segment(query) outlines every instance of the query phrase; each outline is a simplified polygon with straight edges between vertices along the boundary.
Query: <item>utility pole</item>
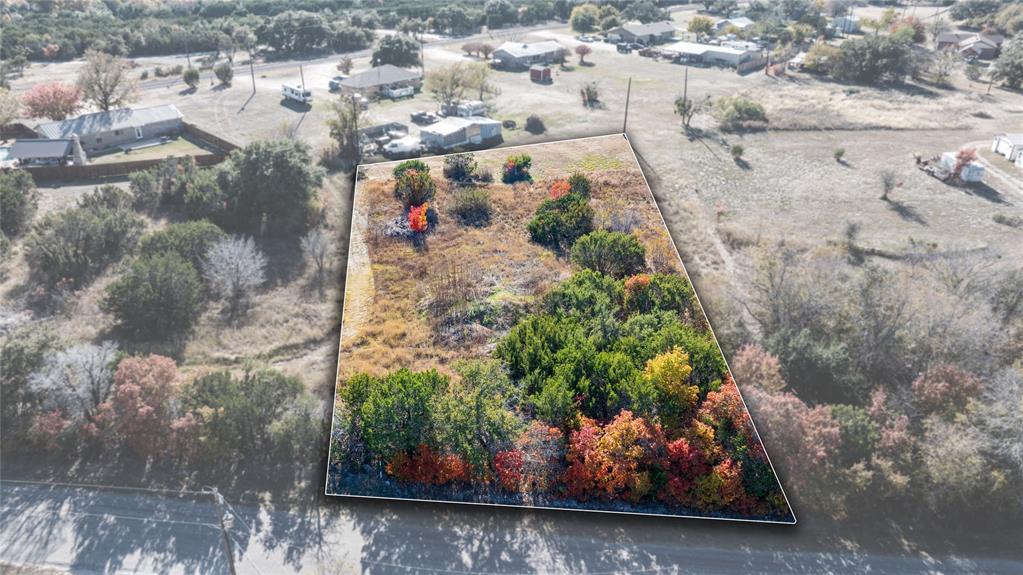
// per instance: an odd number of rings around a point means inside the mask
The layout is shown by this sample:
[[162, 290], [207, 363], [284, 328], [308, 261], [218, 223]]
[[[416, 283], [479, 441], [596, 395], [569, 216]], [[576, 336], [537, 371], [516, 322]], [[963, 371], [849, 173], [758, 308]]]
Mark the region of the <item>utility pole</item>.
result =
[[628, 82], [626, 101], [623, 123], [622, 133], [626, 133], [627, 127], [629, 106], [631, 97], [631, 81], [632, 79], [630, 75]]
[[687, 101], [688, 83], [688, 64], [684, 68], [684, 78], [683, 97], [683, 101], [684, 105]]
[[256, 90], [256, 82], [254, 72], [253, 58], [250, 52], [250, 73], [252, 82], [252, 86], [253, 94], [255, 94]]
[[302, 64], [299, 64], [300, 71], [300, 75], [302, 86], [303, 91], [305, 91], [306, 85], [305, 87], [304, 76], [303, 68]]
[[237, 575], [235, 564], [235, 560], [228, 532], [231, 522], [233, 522], [233, 518], [227, 517], [223, 508], [224, 503], [224, 499], [216, 487], [212, 487], [207, 490], [213, 498], [219, 522], [223, 546], [228, 558], [228, 563], [230, 575]]

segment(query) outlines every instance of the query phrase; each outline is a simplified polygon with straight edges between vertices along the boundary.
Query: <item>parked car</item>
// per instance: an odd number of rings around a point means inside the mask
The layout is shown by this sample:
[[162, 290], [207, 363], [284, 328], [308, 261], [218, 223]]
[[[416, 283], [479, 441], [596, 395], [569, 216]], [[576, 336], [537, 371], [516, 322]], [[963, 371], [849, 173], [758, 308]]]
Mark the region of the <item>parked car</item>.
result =
[[616, 44], [617, 51], [620, 53], [631, 53], [632, 49], [631, 44], [622, 42]]
[[638, 54], [643, 57], [653, 57], [655, 58], [659, 55], [659, 51], [657, 49], [650, 47], [644, 47], [638, 50]]
[[431, 112], [425, 111], [418, 111], [411, 114], [410, 117], [411, 121], [417, 124], [426, 125], [435, 123], [440, 120], [437, 115]]
[[347, 78], [347, 76], [339, 75], [331, 79], [328, 84], [331, 91], [336, 91], [341, 89], [341, 82]]
[[587, 34], [582, 34], [575, 37], [579, 41], [587, 43], [593, 42], [597, 39], [595, 37]]

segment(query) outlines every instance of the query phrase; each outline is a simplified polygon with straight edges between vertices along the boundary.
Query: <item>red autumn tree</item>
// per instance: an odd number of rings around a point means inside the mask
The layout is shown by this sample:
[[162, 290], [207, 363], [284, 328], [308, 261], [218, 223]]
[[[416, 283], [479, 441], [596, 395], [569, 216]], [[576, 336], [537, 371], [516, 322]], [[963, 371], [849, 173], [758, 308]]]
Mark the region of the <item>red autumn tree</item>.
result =
[[494, 467], [498, 482], [503, 489], [514, 492], [518, 492], [522, 481], [523, 453], [517, 449], [499, 452], [494, 456]]
[[602, 429], [595, 421], [583, 418], [581, 430], [572, 433], [566, 458], [569, 464], [565, 477], [570, 495], [584, 500], [594, 496], [606, 500], [621, 499], [632, 502], [638, 502], [648, 495], [653, 487], [652, 472], [665, 464], [665, 438], [659, 425], [653, 425], [642, 418], [636, 418], [629, 410], [624, 410]]
[[714, 467], [711, 472], [697, 479], [695, 485], [695, 501], [697, 506], [704, 511], [715, 511], [727, 509], [737, 510], [743, 506], [748, 498], [742, 483], [742, 466], [728, 457]]
[[469, 470], [464, 460], [455, 455], [439, 453], [425, 444], [420, 444], [412, 454], [401, 452], [397, 453], [386, 466], [387, 472], [403, 481], [416, 483], [440, 485], [456, 481], [463, 481], [467, 479]]
[[154, 456], [165, 450], [172, 443], [174, 417], [170, 403], [174, 393], [174, 386], [178, 373], [175, 361], [169, 358], [157, 355], [145, 357], [127, 357], [120, 362], [114, 375], [114, 391], [110, 399], [101, 406], [104, 420], [132, 451], [141, 456]]
[[912, 384], [912, 390], [918, 406], [926, 413], [951, 417], [964, 411], [970, 399], [978, 396], [981, 391], [981, 381], [971, 374], [951, 364], [941, 364], [931, 369], [926, 373], [918, 377]]
[[23, 95], [22, 102], [28, 115], [38, 118], [46, 118], [57, 121], [63, 120], [77, 112], [81, 107], [81, 92], [78, 87], [60, 82], [55, 81], [36, 85]]
[[412, 206], [409, 208], [408, 217], [409, 226], [413, 231], [421, 233], [427, 231], [429, 225], [427, 216], [428, 204], [426, 203], [418, 206]]
[[747, 344], [738, 350], [730, 363], [731, 370], [740, 384], [747, 386], [755, 386], [768, 391], [775, 392], [782, 391], [786, 385], [781, 372], [781, 366], [779, 360], [759, 346], [754, 344]]
[[562, 463], [565, 451], [563, 433], [557, 428], [548, 426], [538, 421], [533, 421], [530, 426], [516, 439], [516, 448], [522, 454], [521, 479], [523, 489], [532, 492], [540, 493], [545, 492], [553, 488], [562, 472]]

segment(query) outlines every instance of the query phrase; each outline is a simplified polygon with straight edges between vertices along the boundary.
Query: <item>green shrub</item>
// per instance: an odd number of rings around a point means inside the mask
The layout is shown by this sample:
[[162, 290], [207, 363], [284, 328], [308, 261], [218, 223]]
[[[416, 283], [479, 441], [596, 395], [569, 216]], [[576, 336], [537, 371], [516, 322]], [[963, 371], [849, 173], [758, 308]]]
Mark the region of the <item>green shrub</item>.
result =
[[572, 245], [571, 252], [572, 261], [581, 267], [589, 269], [618, 278], [635, 274], [641, 271], [645, 265], [645, 250], [643, 246], [635, 236], [619, 232], [597, 230], [581, 237]]
[[51, 286], [62, 280], [68, 280], [77, 287], [91, 279], [108, 265], [118, 260], [135, 246], [145, 227], [144, 221], [133, 212], [123, 209], [111, 209], [101, 206], [73, 208], [59, 213], [49, 214], [34, 225], [32, 230], [25, 240], [25, 254], [32, 276]]
[[590, 269], [584, 269], [574, 274], [568, 279], [558, 284], [544, 295], [543, 304], [545, 312], [557, 316], [577, 316], [585, 319], [592, 316], [594, 310], [602, 308], [610, 309], [616, 316], [622, 307], [623, 293], [621, 282]]
[[841, 148], [834, 149], [833, 156], [835, 161], [840, 163], [844, 161], [844, 157], [846, 152], [845, 148]]
[[221, 83], [226, 85], [230, 85], [233, 79], [233, 69], [230, 63], [224, 62], [214, 67], [214, 74]]
[[454, 204], [450, 211], [465, 225], [480, 227], [486, 226], [490, 220], [492, 210], [490, 194], [487, 190], [478, 188], [469, 188], [457, 192], [454, 196]]
[[540, 204], [527, 228], [532, 241], [550, 248], [561, 251], [566, 250], [580, 237], [593, 230], [593, 212], [585, 198], [577, 194], [570, 193], [554, 200], [546, 200]]
[[475, 174], [477, 167], [477, 163], [475, 157], [469, 153], [463, 153], [445, 157], [443, 172], [444, 177], [455, 182], [467, 182], [472, 180]]
[[102, 185], [79, 198], [77, 203], [79, 208], [99, 210], [121, 210], [126, 211], [133, 209], [134, 198], [130, 193], [117, 186], [111, 185]]
[[741, 159], [745, 151], [744, 147], [740, 144], [733, 144], [730, 149], [730, 153], [733, 159], [737, 161]]
[[182, 79], [185, 84], [191, 88], [195, 88], [198, 84], [200, 79], [200, 74], [198, 69], [194, 68], [188, 68], [183, 71], [182, 75]]
[[39, 195], [34, 182], [30, 174], [23, 170], [13, 170], [5, 172], [0, 172], [0, 230], [8, 237], [16, 237], [22, 234], [28, 227], [37, 210]]
[[132, 337], [159, 339], [186, 333], [201, 313], [203, 305], [202, 284], [195, 267], [182, 257], [171, 251], [138, 257], [126, 273], [108, 286], [100, 308], [114, 316], [120, 329]]
[[681, 317], [692, 316], [699, 313], [696, 305], [695, 292], [687, 279], [681, 275], [669, 274], [654, 274], [647, 277], [648, 282], [626, 282], [625, 308], [630, 313], [651, 313], [661, 311], [669, 311], [677, 313]]
[[430, 176], [428, 171], [421, 171], [410, 169], [402, 172], [394, 186], [394, 197], [406, 208], [413, 206], [420, 206], [433, 198], [436, 191], [436, 185]]
[[428, 165], [420, 159], [410, 159], [400, 162], [393, 170], [393, 175], [396, 180], [401, 178], [406, 171], [413, 170], [422, 173], [429, 173], [430, 170]]
[[591, 184], [588, 178], [584, 175], [580, 173], [574, 173], [569, 177], [568, 181], [571, 193], [575, 193], [585, 198], [589, 198], [591, 194]]
[[723, 131], [738, 131], [759, 130], [767, 128], [768, 119], [764, 107], [760, 104], [741, 96], [736, 95], [719, 98], [716, 105], [716, 114]]
[[531, 178], [529, 171], [531, 164], [531, 157], [527, 154], [520, 154], [507, 157], [502, 169], [502, 182], [507, 183], [513, 183], [521, 181], [529, 181]]
[[186, 182], [183, 197], [183, 205], [187, 216], [192, 219], [214, 218], [220, 215], [223, 202], [223, 195], [221, 191], [216, 172], [210, 169], [199, 170]]
[[129, 175], [129, 188], [133, 198], [132, 205], [135, 210], [142, 212], [150, 213], [154, 211], [159, 207], [161, 192], [158, 182], [153, 170], [143, 170], [134, 172]]
[[0, 232], [0, 265], [4, 264], [9, 258], [11, 254], [11, 243], [7, 236], [2, 232]]
[[524, 129], [531, 134], [538, 135], [546, 132], [546, 128], [542, 119], [537, 114], [531, 114], [526, 120]]
[[139, 247], [139, 252], [144, 256], [151, 256], [163, 253], [175, 253], [193, 265], [199, 271], [211, 246], [227, 236], [219, 227], [207, 221], [195, 221], [172, 224], [161, 230], [152, 233], [142, 238]]

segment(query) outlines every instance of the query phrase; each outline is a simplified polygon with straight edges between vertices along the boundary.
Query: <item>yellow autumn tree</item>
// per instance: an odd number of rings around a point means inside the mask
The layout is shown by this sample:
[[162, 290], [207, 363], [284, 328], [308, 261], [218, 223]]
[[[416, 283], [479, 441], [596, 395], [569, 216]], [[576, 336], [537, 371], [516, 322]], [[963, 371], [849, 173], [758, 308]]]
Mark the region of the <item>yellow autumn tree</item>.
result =
[[689, 364], [689, 355], [677, 347], [648, 360], [643, 374], [654, 386], [661, 398], [662, 418], [665, 425], [671, 427], [679, 427], [682, 423], [681, 418], [695, 406], [698, 399], [699, 391], [698, 387], [690, 383], [692, 368]]

